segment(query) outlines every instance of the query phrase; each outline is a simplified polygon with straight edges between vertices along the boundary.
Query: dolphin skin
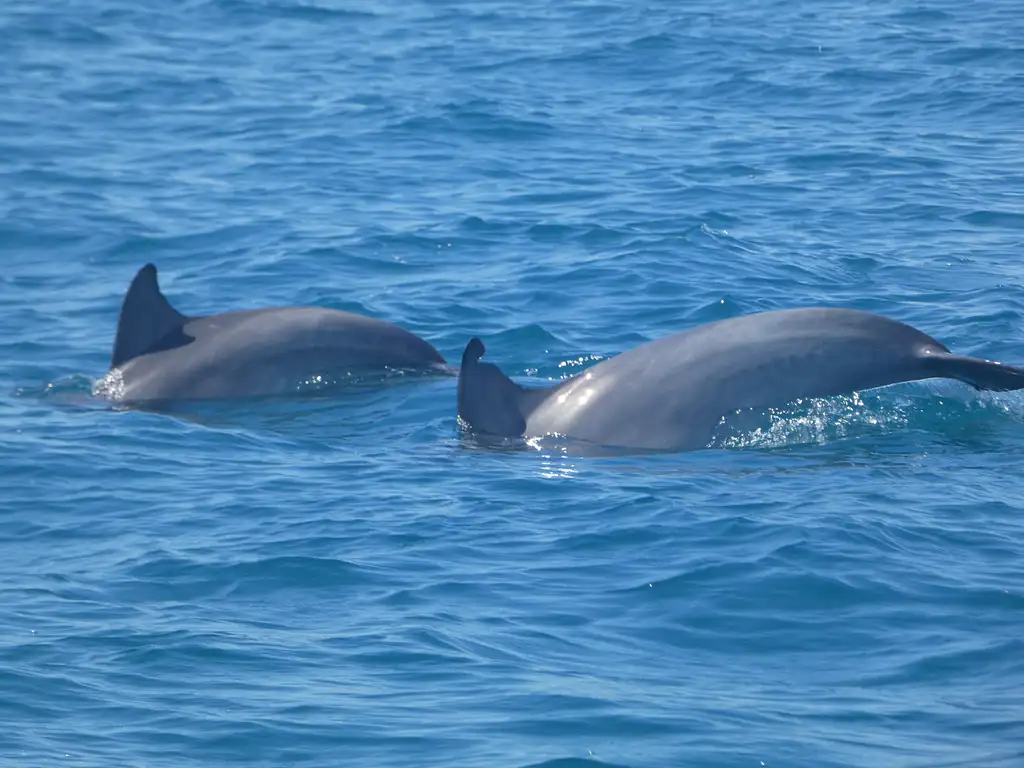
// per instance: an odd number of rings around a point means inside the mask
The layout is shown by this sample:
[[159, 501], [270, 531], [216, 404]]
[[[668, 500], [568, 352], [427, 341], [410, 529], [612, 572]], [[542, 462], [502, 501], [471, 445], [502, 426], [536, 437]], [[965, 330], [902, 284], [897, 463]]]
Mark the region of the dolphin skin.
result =
[[479, 362], [486, 349], [478, 338], [471, 339], [464, 350], [458, 384], [458, 416], [473, 433], [503, 438], [556, 435], [604, 447], [658, 451], [694, 450], [708, 446], [722, 417], [739, 410], [780, 407], [802, 398], [826, 397], [903, 382], [934, 378], [958, 379], [980, 390], [1015, 390], [1024, 388], [1024, 369], [978, 358], [955, 355], [938, 341], [906, 324], [870, 312], [833, 308], [804, 308], [761, 312], [713, 322], [657, 339], [605, 360], [551, 387], [525, 388], [513, 382], [494, 364]]
[[444, 358], [431, 344], [395, 324], [357, 314], [322, 307], [292, 306], [232, 311], [202, 316], [186, 316], [178, 312], [161, 293], [154, 264], [147, 264], [138, 271], [126, 293], [121, 309], [108, 373], [93, 387], [95, 392], [125, 403], [235, 397], [269, 396], [294, 393], [302, 381], [343, 377], [351, 373], [382, 372], [392, 369], [448, 372]]

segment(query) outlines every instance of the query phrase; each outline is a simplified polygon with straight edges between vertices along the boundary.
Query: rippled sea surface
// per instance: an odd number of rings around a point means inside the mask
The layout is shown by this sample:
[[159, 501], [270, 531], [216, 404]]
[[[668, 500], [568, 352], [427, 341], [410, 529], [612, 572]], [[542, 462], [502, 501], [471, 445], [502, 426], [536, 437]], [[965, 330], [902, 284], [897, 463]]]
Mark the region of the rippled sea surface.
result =
[[692, 454], [580, 458], [554, 450], [487, 450], [458, 432], [453, 378], [267, 401], [209, 403], [171, 415], [113, 408], [89, 394], [108, 364], [121, 298], [136, 269], [152, 261], [171, 302], [190, 315], [280, 304], [319, 304], [386, 318], [423, 335], [454, 364], [473, 334], [485, 339], [489, 359], [524, 383], [557, 379], [634, 345], [705, 321], [766, 309], [824, 304], [873, 310], [913, 324], [959, 352], [1024, 364], [1024, 14], [1014, 0], [639, 3], [283, 0], [6, 0], [0, 7], [0, 675], [0, 762], [12, 766], [548, 766], [1018, 767], [1024, 759], [1024, 395], [983, 393], [938, 380], [800, 404]]

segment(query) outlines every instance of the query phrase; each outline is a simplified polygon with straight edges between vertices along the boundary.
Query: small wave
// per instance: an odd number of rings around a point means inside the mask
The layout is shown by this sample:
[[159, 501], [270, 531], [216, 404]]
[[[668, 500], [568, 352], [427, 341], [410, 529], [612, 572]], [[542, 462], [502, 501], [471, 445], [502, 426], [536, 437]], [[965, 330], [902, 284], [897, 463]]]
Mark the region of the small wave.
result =
[[979, 210], [965, 215], [961, 218], [966, 222], [978, 227], [1024, 230], [1024, 213], [1007, 211]]
[[391, 124], [386, 130], [417, 138], [426, 137], [435, 138], [440, 134], [467, 135], [498, 140], [502, 142], [540, 139], [549, 137], [555, 130], [547, 120], [535, 120], [503, 114], [496, 106], [478, 100], [465, 103], [448, 103], [425, 114], [418, 114]]
[[559, 758], [548, 760], [538, 763], [532, 763], [522, 768], [630, 768], [623, 764], [603, 762], [591, 756], [586, 758]]
[[272, 556], [249, 561], [223, 564], [173, 556], [160, 556], [151, 552], [146, 560], [128, 569], [125, 578], [109, 583], [109, 589], [122, 597], [149, 601], [210, 599], [230, 596], [262, 598], [277, 592], [346, 589], [373, 583], [369, 570], [353, 563], [338, 559], [304, 556]]
[[331, 7], [313, 2], [289, 2], [282, 0], [275, 2], [241, 2], [237, 0], [222, 0], [218, 4], [221, 9], [233, 18], [248, 16], [256, 20], [265, 21], [270, 18], [288, 19], [318, 23], [369, 20], [377, 18], [377, 14], [365, 8], [356, 9], [350, 8]]
[[97, 392], [95, 388], [99, 382], [92, 377], [85, 374], [70, 374], [44, 383], [17, 387], [12, 392], [12, 396], [20, 398], [31, 398], [47, 401], [55, 405], [88, 406], [105, 408], [109, 405], [102, 397], [102, 392]]

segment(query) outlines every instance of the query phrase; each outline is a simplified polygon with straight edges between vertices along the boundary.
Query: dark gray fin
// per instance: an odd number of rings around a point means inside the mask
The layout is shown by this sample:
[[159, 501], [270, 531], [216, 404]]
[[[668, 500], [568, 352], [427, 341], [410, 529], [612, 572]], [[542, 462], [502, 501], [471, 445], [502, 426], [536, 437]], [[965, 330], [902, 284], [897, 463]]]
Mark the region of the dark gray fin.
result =
[[931, 353], [923, 358], [928, 369], [935, 376], [960, 380], [979, 390], [1008, 391], [1024, 389], [1024, 368], [978, 358], [947, 353]]
[[479, 338], [474, 337], [468, 343], [463, 353], [458, 383], [458, 414], [461, 420], [475, 432], [501, 437], [516, 437], [524, 435], [526, 428], [526, 419], [533, 410], [550, 392], [550, 388], [525, 388], [513, 383], [496, 365], [479, 362], [486, 349]]
[[151, 350], [162, 340], [179, 330], [189, 318], [177, 312], [160, 291], [157, 278], [157, 268], [152, 264], [147, 264], [139, 270], [129, 286], [121, 307], [110, 367], [115, 368]]

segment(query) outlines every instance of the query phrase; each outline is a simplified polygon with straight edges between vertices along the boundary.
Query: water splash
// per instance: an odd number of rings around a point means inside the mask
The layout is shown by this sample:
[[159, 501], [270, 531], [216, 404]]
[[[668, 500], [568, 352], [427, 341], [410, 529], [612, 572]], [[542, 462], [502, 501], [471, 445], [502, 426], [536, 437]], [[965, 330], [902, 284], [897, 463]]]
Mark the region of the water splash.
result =
[[960, 431], [981, 424], [993, 426], [1007, 416], [1018, 422], [1024, 421], [1024, 400], [1010, 393], [974, 392], [959, 384], [942, 382], [912, 385], [904, 385], [828, 398], [806, 398], [781, 408], [740, 410], [723, 417], [709, 446], [713, 448], [778, 448], [810, 444], [823, 445], [844, 440], [878, 438], [906, 431]]

